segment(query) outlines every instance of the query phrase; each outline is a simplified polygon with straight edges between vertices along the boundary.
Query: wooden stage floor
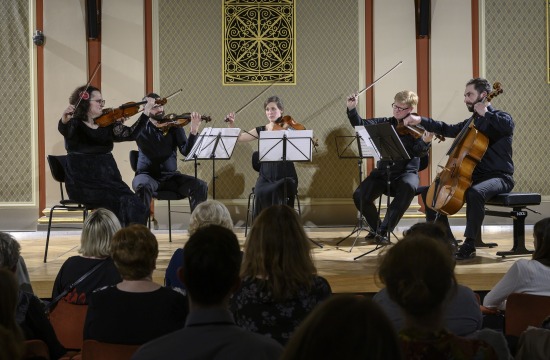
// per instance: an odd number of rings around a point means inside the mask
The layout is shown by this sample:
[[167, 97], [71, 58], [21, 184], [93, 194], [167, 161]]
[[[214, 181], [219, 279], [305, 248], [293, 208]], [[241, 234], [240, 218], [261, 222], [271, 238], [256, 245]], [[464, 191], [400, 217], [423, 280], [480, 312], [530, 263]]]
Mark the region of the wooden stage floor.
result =
[[[323, 249], [312, 245], [315, 261], [319, 274], [328, 280], [334, 293], [376, 293], [381, 286], [375, 275], [380, 251], [378, 250], [357, 260], [353, 259], [375, 247], [371, 245], [366, 245], [362, 241], [367, 232], [362, 232], [353, 250], [349, 252], [355, 236], [350, 237], [337, 247], [336, 243], [351, 232], [353, 228], [307, 228], [306, 230], [311, 239], [323, 244]], [[66, 232], [58, 231], [52, 233], [47, 263], [43, 263], [43, 256], [46, 233], [41, 231], [35, 232], [11, 232], [21, 243], [22, 253], [28, 268], [35, 293], [42, 298], [49, 298], [55, 277], [62, 263], [70, 256], [77, 255], [80, 233], [79, 231]], [[456, 272], [458, 281], [476, 291], [489, 291], [520, 256], [502, 258], [496, 256], [496, 252], [510, 250], [512, 246], [512, 226], [483, 226], [483, 242], [497, 242], [499, 247], [478, 249], [476, 259], [457, 263]], [[186, 230], [172, 232], [173, 243], [168, 242], [168, 232], [164, 230], [153, 230], [159, 242], [159, 255], [154, 277], [155, 282], [163, 283], [165, 269], [175, 249], [183, 246], [188, 237]], [[527, 249], [533, 249], [532, 224], [525, 227]], [[463, 227], [452, 227], [457, 240], [462, 238]], [[237, 228], [236, 232], [242, 245], [244, 241], [244, 230]], [[395, 234], [400, 237], [404, 228], [398, 228]]]

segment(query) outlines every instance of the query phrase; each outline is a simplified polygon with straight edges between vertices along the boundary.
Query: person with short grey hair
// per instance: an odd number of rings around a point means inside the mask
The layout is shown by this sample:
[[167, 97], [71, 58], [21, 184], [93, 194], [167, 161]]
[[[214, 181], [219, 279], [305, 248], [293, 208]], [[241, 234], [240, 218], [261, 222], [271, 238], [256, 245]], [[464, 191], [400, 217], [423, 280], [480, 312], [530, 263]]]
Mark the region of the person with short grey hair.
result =
[[15, 267], [15, 274], [19, 284], [20, 289], [24, 291], [32, 294], [33, 290], [27, 268], [23, 258], [20, 254], [20, 245], [11, 234], [4, 232], [0, 232], [0, 267], [5, 267], [11, 270]]

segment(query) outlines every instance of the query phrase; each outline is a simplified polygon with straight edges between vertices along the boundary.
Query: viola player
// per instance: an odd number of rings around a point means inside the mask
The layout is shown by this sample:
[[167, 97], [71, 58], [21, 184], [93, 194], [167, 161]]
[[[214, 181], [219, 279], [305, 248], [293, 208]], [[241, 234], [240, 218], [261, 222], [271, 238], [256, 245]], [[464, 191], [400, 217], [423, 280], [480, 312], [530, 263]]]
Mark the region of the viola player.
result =
[[[293, 162], [289, 161], [285, 162], [265, 162], [259, 163], [256, 152], [253, 156], [253, 167], [260, 172], [254, 189], [255, 196], [254, 213], [254, 217], [261, 212], [261, 210], [275, 204], [284, 204], [293, 207], [298, 185], [298, 177]], [[265, 114], [268, 120], [268, 124], [241, 133], [238, 138], [238, 142], [247, 142], [259, 139], [260, 132], [265, 131], [276, 131], [283, 128], [278, 124], [284, 112], [284, 107], [281, 99], [277, 96], [271, 96], [265, 100], [264, 105]], [[226, 118], [230, 127], [234, 127], [235, 117], [235, 113], [230, 113]]]
[[177, 152], [179, 151], [182, 155], [187, 156], [196, 142], [198, 131], [201, 121], [201, 116], [196, 112], [191, 112], [191, 120], [189, 124], [189, 137], [187, 137], [184, 128], [180, 126], [173, 126], [168, 129], [156, 127], [165, 115], [163, 105], [156, 102], [160, 97], [155, 93], [150, 93], [144, 99], [151, 108], [148, 114], [146, 124], [137, 136], [136, 141], [139, 151], [136, 173], [132, 183], [132, 187], [143, 202], [148, 217], [153, 193], [159, 190], [167, 190], [176, 192], [189, 199], [191, 211], [200, 203], [207, 199], [208, 186], [205, 181], [179, 172], [177, 168]]
[[[410, 158], [409, 160], [386, 161], [379, 161], [369, 175], [365, 178], [354, 192], [353, 197], [355, 205], [367, 222], [371, 230], [365, 239], [369, 243], [390, 244], [389, 235], [397, 225], [414, 197], [419, 183], [418, 173], [420, 164], [420, 157], [427, 156], [434, 134], [424, 132], [419, 138], [410, 133], [405, 133], [398, 135]], [[358, 94], [353, 94], [347, 98], [347, 115], [351, 126], [372, 125], [390, 123], [395, 129], [401, 121], [412, 113], [418, 103], [418, 96], [412, 91], [405, 90], [397, 93], [392, 104], [393, 116], [368, 119], [362, 119], [359, 115], [356, 108], [358, 101]], [[378, 210], [375, 204], [375, 200], [387, 192], [387, 184], [390, 180], [390, 194], [393, 198], [386, 212], [384, 219], [380, 221]], [[389, 180], [386, 172], [389, 165]]]
[[[472, 174], [472, 185], [465, 191], [466, 213], [466, 226], [464, 234], [465, 240], [455, 255], [457, 261], [476, 257], [475, 240], [480, 233], [485, 213], [485, 202], [497, 194], [510, 192], [514, 186], [513, 174], [514, 168], [512, 157], [512, 143], [514, 127], [514, 122], [510, 114], [496, 109], [489, 103], [484, 101], [491, 92], [492, 86], [486, 79], [476, 78], [467, 81], [464, 93], [464, 101], [469, 111], [473, 113], [472, 121], [476, 129], [488, 138], [488, 147]], [[412, 115], [404, 120], [405, 124], [415, 125], [420, 124], [427, 130], [449, 137], [457, 137], [463, 129], [468, 126], [470, 119], [451, 125], [444, 122], [418, 116]], [[426, 220], [435, 221], [437, 212], [427, 207], [426, 212]], [[448, 218], [440, 213], [436, 220], [441, 222], [449, 229]], [[425, 201], [427, 191], [422, 194]]]
[[[66, 179], [65, 183], [69, 198], [95, 208], [104, 207], [115, 213], [122, 226], [126, 226], [132, 223], [145, 223], [144, 209], [139, 199], [122, 179], [121, 175], [112, 153], [114, 142], [133, 141], [145, 123], [142, 118], [130, 126], [126, 126], [121, 122], [113, 122], [107, 126], [101, 127], [93, 121], [102, 115], [105, 102], [99, 89], [92, 86], [80, 86], [73, 91], [69, 98], [70, 105], [64, 111], [58, 124], [58, 130], [64, 136], [67, 153], [66, 164]], [[144, 112], [149, 114], [150, 106], [146, 106]]]

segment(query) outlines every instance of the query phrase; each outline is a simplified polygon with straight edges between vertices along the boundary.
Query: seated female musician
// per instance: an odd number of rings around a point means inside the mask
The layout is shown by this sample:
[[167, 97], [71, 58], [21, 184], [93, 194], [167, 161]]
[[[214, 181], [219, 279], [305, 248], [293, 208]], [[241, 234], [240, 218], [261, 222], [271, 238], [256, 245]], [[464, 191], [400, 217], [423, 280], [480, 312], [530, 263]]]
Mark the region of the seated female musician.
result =
[[80, 86], [74, 90], [69, 99], [70, 104], [63, 113], [58, 125], [58, 129], [65, 139], [65, 147], [68, 153], [66, 165], [66, 188], [70, 198], [95, 208], [104, 207], [115, 213], [123, 227], [133, 223], [146, 223], [146, 213], [142, 201], [137, 197], [123, 180], [114, 158], [111, 153], [114, 142], [133, 141], [147, 121], [148, 115], [153, 103], [146, 104], [143, 114], [136, 123], [129, 127], [118, 121], [104, 127], [100, 127], [93, 121], [103, 114], [104, 101], [100, 90], [92, 86]]
[[[254, 212], [253, 217], [260, 213], [263, 209], [276, 204], [285, 204], [293, 208], [294, 201], [298, 186], [298, 178], [293, 162], [262, 162], [260, 165], [259, 175], [254, 189], [255, 197]], [[261, 131], [266, 131], [283, 130], [282, 126], [278, 124], [281, 120], [284, 109], [281, 99], [277, 96], [271, 96], [265, 100], [264, 105], [265, 112], [269, 123], [263, 126], [259, 126], [249, 131], [242, 132], [239, 136], [238, 141], [243, 142], [247, 142], [259, 139]], [[234, 127], [235, 117], [235, 113], [230, 113], [226, 118], [229, 123], [229, 127]]]

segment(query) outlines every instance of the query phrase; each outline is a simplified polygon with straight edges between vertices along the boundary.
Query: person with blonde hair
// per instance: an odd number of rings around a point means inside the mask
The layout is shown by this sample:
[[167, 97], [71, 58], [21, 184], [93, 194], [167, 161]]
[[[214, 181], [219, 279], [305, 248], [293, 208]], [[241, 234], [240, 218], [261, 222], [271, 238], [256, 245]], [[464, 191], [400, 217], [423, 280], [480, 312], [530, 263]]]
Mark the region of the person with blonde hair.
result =
[[[87, 304], [89, 295], [94, 290], [106, 286], [114, 285], [122, 281], [121, 277], [110, 256], [110, 247], [112, 236], [122, 227], [116, 215], [108, 209], [100, 208], [92, 212], [85, 220], [82, 231], [80, 241], [79, 256], [69, 257], [62, 265], [55, 279], [52, 291], [52, 299], [56, 299], [61, 293], [67, 291], [67, 293], [62, 300], [74, 304]], [[94, 268], [96, 269], [73, 288], [69, 288], [75, 282]]]
[[[411, 159], [392, 161], [379, 161], [377, 165], [361, 183], [354, 193], [353, 198], [355, 205], [365, 219], [371, 230], [365, 239], [368, 243], [386, 244], [390, 242], [389, 235], [398, 224], [414, 197], [419, 184], [420, 158], [428, 155], [432, 140], [433, 134], [426, 132], [417, 137], [408, 132], [399, 134], [399, 138]], [[393, 116], [368, 119], [362, 119], [356, 109], [358, 102], [358, 94], [351, 94], [347, 100], [347, 115], [351, 126], [363, 126], [383, 124], [389, 124], [396, 129], [401, 125], [404, 119], [414, 112], [418, 102], [418, 97], [413, 91], [405, 90], [397, 93], [392, 104]], [[383, 194], [393, 197], [384, 217], [381, 222], [375, 201]], [[390, 194], [388, 194], [388, 181], [390, 185]]]
[[116, 232], [112, 239], [110, 250], [111, 256], [123, 280], [118, 284], [98, 289], [90, 295], [88, 309], [84, 327], [84, 339], [91, 339], [103, 342], [122, 344], [141, 344], [181, 328], [184, 324], [188, 311], [187, 299], [179, 293], [154, 282], [152, 276], [155, 268], [159, 250], [156, 238], [146, 226], [138, 224], [134, 224]]
[[296, 211], [285, 205], [275, 205], [263, 210], [255, 220], [244, 246], [244, 256], [241, 272], [242, 284], [232, 298], [231, 306], [237, 325], [254, 332], [269, 336], [284, 345], [301, 322], [313, 309], [318, 304], [331, 295], [331, 288], [325, 278], [318, 276], [311, 254], [311, 243], [302, 226]]
[[[218, 225], [233, 231], [233, 221], [227, 207], [222, 203], [216, 200], [208, 200], [201, 203], [192, 211], [189, 223], [188, 232], [190, 236], [194, 234], [200, 228], [211, 225]], [[182, 267], [183, 259], [183, 248], [178, 248], [173, 254], [166, 269], [165, 278], [165, 285], [185, 294], [185, 287], [177, 275], [178, 268]]]

